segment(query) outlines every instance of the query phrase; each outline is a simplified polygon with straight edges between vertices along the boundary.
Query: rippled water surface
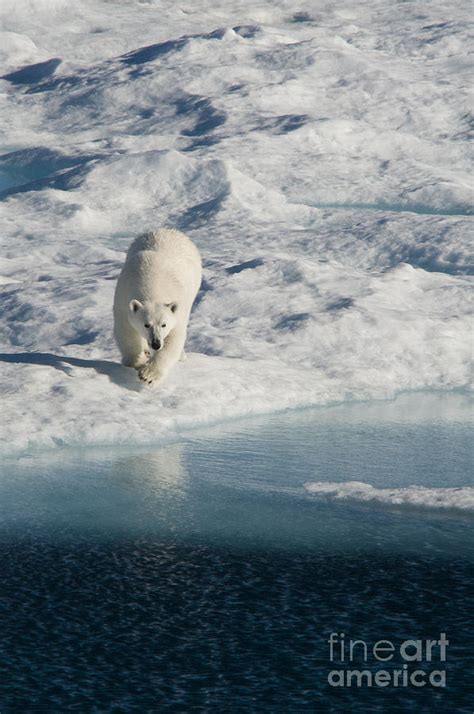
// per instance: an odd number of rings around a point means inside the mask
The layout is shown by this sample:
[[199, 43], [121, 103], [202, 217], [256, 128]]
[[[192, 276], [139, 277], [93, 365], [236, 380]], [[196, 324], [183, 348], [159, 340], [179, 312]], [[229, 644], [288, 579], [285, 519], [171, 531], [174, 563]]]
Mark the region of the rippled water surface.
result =
[[[408, 504], [391, 500], [367, 501], [310, 493], [304, 484], [362, 482], [383, 492], [415, 485], [421, 492], [471, 486], [470, 405], [463, 395], [426, 395], [405, 396], [391, 403], [371, 403], [276, 415], [195, 432], [162, 447], [27, 454], [3, 464], [0, 482], [0, 543], [2, 563], [2, 614], [0, 707], [2, 712], [263, 711], [275, 712], [390, 711], [469, 711], [473, 644], [470, 628], [474, 575], [472, 567], [472, 511], [456, 505]], [[345, 664], [330, 661], [328, 639], [331, 631], [372, 644], [382, 639], [398, 644], [408, 639], [438, 639], [442, 631], [447, 634], [446, 686], [331, 687], [328, 682], [329, 672]], [[353, 667], [390, 670], [404, 663], [399, 656], [391, 664], [357, 661]], [[442, 666], [439, 660], [408, 665], [429, 672]]]

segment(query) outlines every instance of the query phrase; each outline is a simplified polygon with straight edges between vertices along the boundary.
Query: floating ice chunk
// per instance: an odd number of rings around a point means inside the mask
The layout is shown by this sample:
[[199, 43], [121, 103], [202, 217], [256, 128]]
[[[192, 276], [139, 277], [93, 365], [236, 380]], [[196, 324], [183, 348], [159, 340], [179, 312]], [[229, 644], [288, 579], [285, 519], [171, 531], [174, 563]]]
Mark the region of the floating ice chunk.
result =
[[453, 509], [468, 511], [474, 511], [474, 488], [469, 486], [454, 488], [430, 488], [418, 486], [412, 486], [405, 488], [377, 488], [368, 483], [355, 481], [337, 483], [333, 482], [310, 482], [303, 485], [310, 494], [340, 500], [353, 500], [363, 502], [370, 502], [392, 506], [408, 506], [428, 508]]

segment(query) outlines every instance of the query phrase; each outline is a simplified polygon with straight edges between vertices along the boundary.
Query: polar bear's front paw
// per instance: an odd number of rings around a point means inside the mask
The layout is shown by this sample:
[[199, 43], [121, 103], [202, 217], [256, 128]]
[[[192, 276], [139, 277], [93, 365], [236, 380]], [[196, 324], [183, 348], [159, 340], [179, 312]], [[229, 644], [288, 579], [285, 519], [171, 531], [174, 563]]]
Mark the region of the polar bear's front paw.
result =
[[150, 357], [150, 352], [146, 350], [142, 352], [134, 359], [133, 366], [137, 370], [143, 366], [149, 361]]
[[138, 368], [138, 376], [140, 381], [146, 384], [150, 385], [159, 382], [162, 378], [162, 374], [149, 362], [145, 364]]

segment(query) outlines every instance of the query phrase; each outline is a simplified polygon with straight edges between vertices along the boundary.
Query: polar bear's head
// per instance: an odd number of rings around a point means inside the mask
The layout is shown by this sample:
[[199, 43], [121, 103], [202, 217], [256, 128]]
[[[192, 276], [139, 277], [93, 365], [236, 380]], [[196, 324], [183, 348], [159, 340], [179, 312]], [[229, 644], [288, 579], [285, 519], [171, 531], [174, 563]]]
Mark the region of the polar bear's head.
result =
[[129, 321], [133, 328], [145, 339], [152, 350], [157, 351], [162, 350], [166, 338], [176, 325], [177, 320], [176, 317], [177, 303], [173, 302], [167, 304], [146, 302], [142, 303], [135, 299], [130, 301], [129, 306]]

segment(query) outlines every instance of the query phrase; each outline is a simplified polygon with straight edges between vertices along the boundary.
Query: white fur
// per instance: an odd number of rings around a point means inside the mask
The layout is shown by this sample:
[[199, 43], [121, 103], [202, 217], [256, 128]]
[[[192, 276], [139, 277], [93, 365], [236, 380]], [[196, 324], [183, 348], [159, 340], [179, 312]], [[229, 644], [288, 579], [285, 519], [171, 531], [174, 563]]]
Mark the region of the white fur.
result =
[[114, 301], [114, 335], [122, 356], [122, 363], [137, 369], [140, 381], [150, 384], [162, 380], [177, 361], [184, 356], [184, 347], [188, 322], [192, 306], [200, 286], [202, 275], [201, 260], [198, 250], [188, 237], [176, 230], [161, 229], [138, 236], [129, 248], [124, 266], [117, 282]]

